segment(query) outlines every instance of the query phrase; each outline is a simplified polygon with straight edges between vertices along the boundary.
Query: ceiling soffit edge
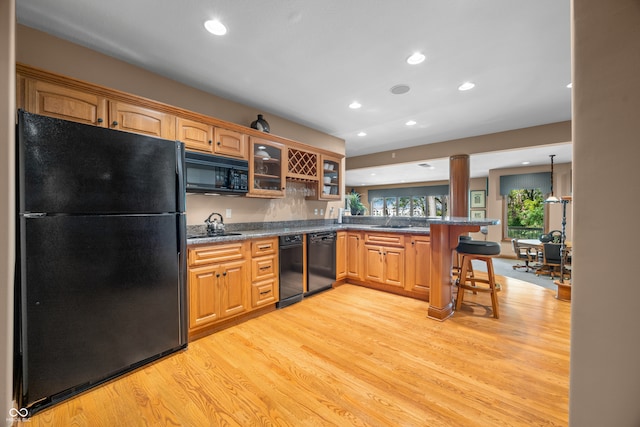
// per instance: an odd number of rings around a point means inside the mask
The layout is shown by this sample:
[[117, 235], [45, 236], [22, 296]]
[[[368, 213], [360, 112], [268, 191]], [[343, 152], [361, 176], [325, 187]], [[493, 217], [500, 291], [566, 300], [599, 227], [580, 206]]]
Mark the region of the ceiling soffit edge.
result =
[[571, 129], [571, 121], [564, 121], [555, 123], [464, 138], [376, 153], [346, 158], [346, 170], [388, 165], [399, 163], [409, 163], [424, 160], [446, 158], [456, 154], [475, 154], [563, 143], [572, 142]]

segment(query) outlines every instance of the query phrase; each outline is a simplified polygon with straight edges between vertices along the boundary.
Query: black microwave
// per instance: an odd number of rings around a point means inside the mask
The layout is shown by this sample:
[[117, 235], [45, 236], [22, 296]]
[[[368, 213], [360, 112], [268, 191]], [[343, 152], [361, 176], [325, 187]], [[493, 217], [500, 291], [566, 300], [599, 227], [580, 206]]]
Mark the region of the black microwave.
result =
[[248, 192], [248, 161], [239, 159], [234, 159], [206, 154], [187, 151], [185, 152], [186, 190], [187, 193], [208, 193], [231, 194], [240, 194]]

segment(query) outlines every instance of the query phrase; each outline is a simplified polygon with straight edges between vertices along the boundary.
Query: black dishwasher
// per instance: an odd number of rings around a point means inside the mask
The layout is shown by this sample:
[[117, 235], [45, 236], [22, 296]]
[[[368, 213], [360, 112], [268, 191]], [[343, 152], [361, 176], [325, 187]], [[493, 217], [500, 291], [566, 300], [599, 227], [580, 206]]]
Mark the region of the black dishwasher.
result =
[[312, 233], [307, 235], [307, 270], [308, 274], [307, 279], [307, 291], [304, 296], [311, 295], [325, 290], [331, 288], [336, 279], [336, 252], [335, 248], [336, 232], [320, 232], [318, 233]]
[[279, 241], [279, 301], [276, 305], [277, 308], [282, 308], [295, 303], [301, 301], [303, 297], [303, 234], [280, 236]]

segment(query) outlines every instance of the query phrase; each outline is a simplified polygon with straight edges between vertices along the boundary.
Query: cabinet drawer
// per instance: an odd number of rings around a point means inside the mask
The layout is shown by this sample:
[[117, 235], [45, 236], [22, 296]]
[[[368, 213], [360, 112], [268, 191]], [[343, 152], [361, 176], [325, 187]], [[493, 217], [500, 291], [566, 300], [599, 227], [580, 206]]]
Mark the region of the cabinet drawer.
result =
[[365, 233], [365, 243], [377, 244], [381, 245], [392, 246], [404, 246], [405, 242], [405, 235], [397, 233]]
[[266, 239], [252, 240], [251, 245], [252, 257], [259, 257], [261, 256], [275, 254], [278, 247], [278, 243], [277, 238], [270, 238]]
[[205, 246], [189, 249], [188, 254], [188, 262], [189, 266], [197, 266], [214, 262], [220, 262], [243, 259], [245, 256], [245, 248], [244, 243], [240, 242], [235, 243], [223, 244], [217, 245]]
[[252, 285], [252, 307], [254, 308], [259, 307], [266, 304], [274, 303], [278, 301], [277, 289], [277, 283], [275, 279], [271, 279], [259, 282]]
[[275, 256], [268, 256], [266, 257], [254, 258], [252, 261], [252, 281], [263, 280], [268, 278], [272, 278], [276, 276], [277, 268], [275, 258]]

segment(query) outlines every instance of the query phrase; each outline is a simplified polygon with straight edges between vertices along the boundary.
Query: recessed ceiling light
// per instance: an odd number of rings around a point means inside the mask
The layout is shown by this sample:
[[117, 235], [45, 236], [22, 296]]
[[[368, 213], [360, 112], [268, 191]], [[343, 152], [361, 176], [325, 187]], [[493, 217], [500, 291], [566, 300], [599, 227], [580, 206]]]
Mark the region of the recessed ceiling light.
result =
[[530, 163], [530, 161], [524, 161], [520, 164], [525, 165], [529, 165]]
[[428, 169], [434, 169], [434, 166], [431, 165], [427, 163], [422, 163], [417, 165]]
[[398, 95], [406, 93], [410, 90], [410, 87], [408, 85], [402, 84], [401, 84], [393, 86], [390, 90], [392, 94]]
[[426, 59], [425, 55], [419, 52], [416, 52], [407, 58], [406, 62], [411, 65], [416, 65], [421, 63]]
[[226, 34], [227, 33], [227, 29], [220, 21], [216, 20], [209, 20], [204, 23], [205, 28], [211, 33], [215, 35], [221, 36]]
[[377, 174], [372, 172], [372, 173], [369, 175], [374, 176]]
[[361, 108], [362, 105], [357, 101], [353, 101], [349, 106], [349, 108], [353, 109], [357, 109]]
[[416, 124], [417, 124], [417, 122], [413, 120], [410, 120], [405, 123], [408, 126], [412, 126]]
[[464, 83], [458, 87], [458, 90], [463, 91], [469, 90], [475, 87], [475, 84], [471, 82], [466, 82]]
[[357, 136], [358, 136], [362, 137], [368, 135], [364, 132], [362, 131], [358, 133]]
[[572, 83], [570, 83], [565, 86], [568, 88], [572, 88]]

